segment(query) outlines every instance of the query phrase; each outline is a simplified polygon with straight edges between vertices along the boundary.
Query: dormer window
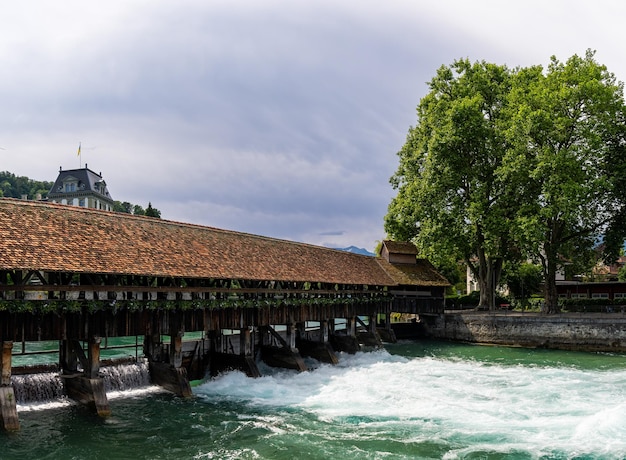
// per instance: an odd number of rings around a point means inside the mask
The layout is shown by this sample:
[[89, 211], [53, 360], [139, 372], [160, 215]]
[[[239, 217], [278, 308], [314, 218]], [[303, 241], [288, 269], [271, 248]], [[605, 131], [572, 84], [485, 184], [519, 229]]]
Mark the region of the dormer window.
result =
[[71, 192], [75, 192], [76, 190], [76, 185], [78, 185], [74, 182], [69, 182], [64, 184], [66, 193]]

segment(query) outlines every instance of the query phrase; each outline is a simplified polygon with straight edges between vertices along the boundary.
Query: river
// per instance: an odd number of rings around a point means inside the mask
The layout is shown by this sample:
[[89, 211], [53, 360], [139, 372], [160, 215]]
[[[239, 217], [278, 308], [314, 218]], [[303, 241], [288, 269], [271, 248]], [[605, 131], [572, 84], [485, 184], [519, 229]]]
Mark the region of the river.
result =
[[17, 406], [22, 430], [14, 434], [0, 434], [0, 459], [30, 459], [406, 459], [626, 459], [626, 357], [622, 355], [581, 353], [480, 346], [435, 342], [407, 342], [386, 346], [385, 350], [341, 356], [338, 366], [320, 365], [306, 373], [272, 369], [261, 364], [262, 378], [250, 379], [235, 371], [194, 387], [194, 399], [182, 400], [151, 386], [109, 394], [112, 416], [102, 420], [73, 403]]

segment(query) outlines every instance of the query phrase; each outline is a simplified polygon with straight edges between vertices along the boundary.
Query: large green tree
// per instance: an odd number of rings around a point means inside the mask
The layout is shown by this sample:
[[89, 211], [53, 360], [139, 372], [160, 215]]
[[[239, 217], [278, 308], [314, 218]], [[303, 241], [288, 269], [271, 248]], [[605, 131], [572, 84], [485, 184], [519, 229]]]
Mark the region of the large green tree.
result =
[[595, 61], [593, 52], [588, 51], [584, 57], [573, 56], [564, 63], [553, 57], [546, 71], [539, 67], [524, 69], [518, 73], [509, 99], [510, 121], [508, 137], [512, 147], [507, 157], [507, 168], [503, 175], [503, 179], [517, 184], [524, 205], [511, 224], [530, 256], [541, 262], [545, 283], [545, 313], [559, 312], [556, 287], [556, 275], [563, 267], [564, 262], [586, 253], [604, 239], [605, 259], [613, 261], [623, 243], [626, 230], [626, 116], [623, 95], [623, 87], [606, 68]]
[[481, 291], [480, 306], [494, 308], [495, 291], [504, 261], [513, 263], [529, 258], [541, 263], [545, 280], [545, 312], [557, 312], [556, 276], [562, 263], [586, 252], [603, 240], [607, 259], [612, 259], [623, 242], [626, 230], [626, 138], [623, 87], [605, 67], [595, 62], [593, 52], [587, 52], [585, 57], [574, 56], [563, 64], [554, 57], [546, 70], [539, 66], [512, 70], [492, 64], [462, 60], [440, 68], [430, 83], [430, 90], [417, 107], [418, 123], [409, 130], [406, 142], [399, 153], [400, 164], [390, 183], [399, 191], [390, 204], [385, 223], [386, 232], [393, 238], [414, 240], [424, 255], [434, 258], [455, 256], [465, 261], [478, 281]]
[[508, 149], [506, 134], [507, 125], [504, 116], [513, 73], [507, 67], [482, 62], [472, 63], [468, 60], [460, 60], [449, 66], [442, 66], [429, 84], [430, 93], [421, 100], [417, 110], [418, 124], [410, 129], [405, 144], [398, 154], [401, 164], [390, 182], [399, 192], [391, 202], [385, 221], [385, 229], [392, 238], [415, 241], [422, 254], [436, 260], [452, 256], [464, 261], [470, 268], [480, 287], [480, 308], [494, 308], [495, 288], [499, 282], [503, 261], [516, 257], [518, 251], [508, 222], [514, 217], [517, 204], [507, 183], [500, 179], [498, 173]]

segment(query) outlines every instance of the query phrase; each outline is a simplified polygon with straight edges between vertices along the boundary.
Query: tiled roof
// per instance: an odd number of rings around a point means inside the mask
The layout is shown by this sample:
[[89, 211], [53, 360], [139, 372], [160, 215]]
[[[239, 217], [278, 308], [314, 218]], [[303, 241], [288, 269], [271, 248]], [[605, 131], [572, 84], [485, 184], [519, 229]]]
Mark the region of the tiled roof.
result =
[[381, 266], [394, 281], [398, 285], [439, 286], [444, 287], [450, 285], [449, 281], [437, 271], [433, 265], [425, 259], [417, 259], [416, 264], [392, 264], [381, 258], [377, 258], [378, 261]]
[[382, 259], [333, 249], [209, 227], [58, 204], [0, 198], [0, 270], [18, 269], [81, 273], [119, 274], [176, 277], [288, 281], [302, 281], [360, 285], [393, 286], [397, 284], [441, 286], [448, 284], [427, 261], [419, 259], [416, 266], [391, 264]]
[[379, 266], [375, 258], [316, 246], [189, 224], [57, 204], [0, 199], [0, 270], [21, 269], [86, 273], [131, 274], [177, 277], [319, 282], [344, 284], [393, 285], [393, 281]]

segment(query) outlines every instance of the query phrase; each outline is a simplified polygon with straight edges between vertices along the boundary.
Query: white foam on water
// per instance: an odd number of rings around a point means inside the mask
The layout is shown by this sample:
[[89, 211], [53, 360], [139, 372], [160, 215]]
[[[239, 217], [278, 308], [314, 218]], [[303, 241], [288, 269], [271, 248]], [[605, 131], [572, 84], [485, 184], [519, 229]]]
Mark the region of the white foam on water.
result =
[[311, 372], [277, 371], [256, 379], [249, 379], [239, 372], [225, 374], [196, 388], [196, 393], [202, 398], [241, 401], [250, 405], [298, 409], [314, 414], [321, 420], [336, 423], [356, 423], [376, 433], [389, 431], [403, 434], [402, 442], [437, 441], [451, 445], [447, 458], [461, 458], [475, 452], [525, 452], [535, 456], [565, 455], [569, 456], [599, 455], [605, 458], [621, 458], [626, 456], [626, 370], [587, 370], [570, 368], [486, 364], [472, 361], [431, 358], [407, 358], [391, 355], [383, 350], [371, 353], [359, 353], [353, 356], [341, 354], [339, 366], [323, 365]]
[[77, 404], [79, 404], [75, 402], [66, 398], [64, 398], [51, 401], [42, 402], [26, 403], [19, 403], [15, 406], [18, 413], [36, 411], [42, 411], [54, 409], [58, 409], [72, 406]]
[[111, 400], [127, 398], [138, 398], [142, 397], [146, 395], [164, 393], [168, 393], [166, 390], [159, 386], [155, 385], [151, 385], [143, 387], [135, 388], [124, 390], [113, 391], [107, 392], [107, 399]]

